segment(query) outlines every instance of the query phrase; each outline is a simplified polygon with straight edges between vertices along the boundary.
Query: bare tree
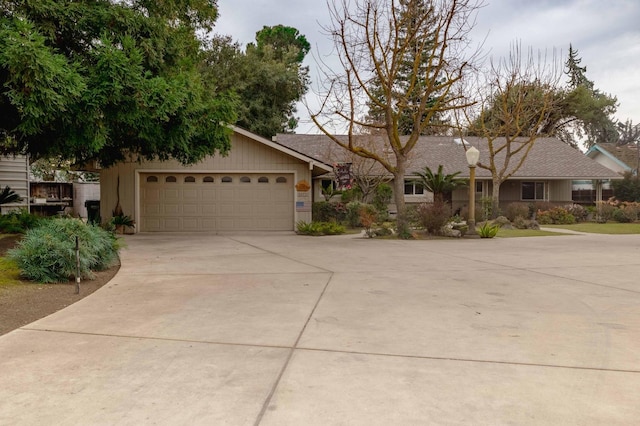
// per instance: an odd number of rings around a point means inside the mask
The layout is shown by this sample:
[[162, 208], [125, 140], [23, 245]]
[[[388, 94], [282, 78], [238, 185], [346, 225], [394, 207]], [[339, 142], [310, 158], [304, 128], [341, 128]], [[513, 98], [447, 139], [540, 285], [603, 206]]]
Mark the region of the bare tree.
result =
[[554, 59], [548, 65], [545, 57], [538, 55], [537, 60], [530, 49], [524, 61], [520, 46], [514, 43], [508, 59], [500, 59], [497, 64], [492, 61], [489, 71], [484, 75], [485, 80], [479, 87], [477, 104], [465, 110], [464, 114], [468, 124], [468, 134], [483, 137], [487, 143], [487, 149], [477, 167], [490, 171], [492, 179], [492, 215], [497, 215], [499, 208], [500, 185], [521, 168], [538, 137], [547, 136], [543, 131], [558, 107], [558, 99], [555, 95], [561, 73]]
[[[474, 22], [475, 13], [481, 4], [480, 0], [384, 0], [330, 0], [328, 4], [333, 23], [325, 29], [333, 39], [342, 69], [338, 72], [326, 70], [327, 83], [319, 111], [310, 112], [314, 123], [337, 144], [356, 155], [376, 161], [393, 176], [394, 198], [398, 214], [398, 229], [401, 236], [408, 235], [404, 195], [404, 182], [408, 156], [427, 127], [439, 122], [435, 117], [468, 105], [465, 98], [456, 87], [470, 68], [476, 53], [464, 56], [469, 43], [468, 35]], [[382, 134], [384, 145], [373, 149], [358, 143], [357, 133]], [[332, 133], [336, 121], [346, 122], [347, 134], [346, 142]], [[384, 120], [366, 121], [367, 108], [372, 105], [383, 114]], [[399, 126], [402, 118], [412, 117], [407, 136], [401, 137]]]

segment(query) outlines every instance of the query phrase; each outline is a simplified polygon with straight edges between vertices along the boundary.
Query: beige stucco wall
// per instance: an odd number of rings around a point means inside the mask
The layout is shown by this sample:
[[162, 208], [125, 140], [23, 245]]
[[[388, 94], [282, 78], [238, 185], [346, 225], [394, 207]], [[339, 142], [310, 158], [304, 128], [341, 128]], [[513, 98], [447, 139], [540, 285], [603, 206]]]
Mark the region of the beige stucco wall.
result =
[[[267, 173], [294, 173], [294, 185], [304, 181], [311, 184], [311, 173], [309, 163], [279, 151], [238, 133], [233, 133], [231, 141], [231, 150], [227, 156], [216, 155], [208, 157], [199, 163], [185, 167], [175, 160], [165, 161], [140, 162], [133, 161], [120, 163], [112, 167], [101, 170], [100, 180], [101, 217], [106, 220], [112, 217], [112, 213], [117, 203], [117, 183], [119, 178], [119, 188], [120, 204], [125, 215], [129, 215], [137, 221], [139, 220], [139, 187], [138, 176], [140, 172], [149, 171], [160, 171], [181, 173], [194, 172], [229, 173], [239, 173], [247, 171], [261, 171]], [[290, 206], [295, 210], [295, 220], [311, 221], [311, 191], [299, 191], [292, 187], [295, 194], [294, 200], [305, 203], [303, 207]]]

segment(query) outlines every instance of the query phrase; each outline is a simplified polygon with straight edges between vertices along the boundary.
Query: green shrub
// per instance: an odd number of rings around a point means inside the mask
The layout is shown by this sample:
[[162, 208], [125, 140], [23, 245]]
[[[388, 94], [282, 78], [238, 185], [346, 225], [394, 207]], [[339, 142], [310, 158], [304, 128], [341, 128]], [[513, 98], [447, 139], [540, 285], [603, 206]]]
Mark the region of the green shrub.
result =
[[476, 229], [481, 238], [494, 238], [497, 234], [500, 228], [499, 224], [491, 225], [488, 221], [483, 223], [483, 225]]
[[351, 228], [355, 228], [361, 226], [360, 217], [360, 209], [364, 205], [357, 201], [351, 201], [346, 206], [347, 213], [346, 211], [346, 219], [347, 223]]
[[37, 226], [44, 218], [30, 213], [25, 209], [21, 209], [21, 210], [3, 215], [0, 215], [0, 233], [22, 233]]
[[342, 202], [332, 202], [322, 201], [320, 202], [314, 202], [312, 206], [312, 215], [313, 221], [322, 222], [327, 222], [332, 221], [341, 222], [345, 220], [347, 215], [347, 208]]
[[388, 205], [392, 198], [393, 191], [390, 185], [386, 183], [381, 183], [376, 187], [372, 203], [378, 212], [378, 216], [381, 221], [388, 220]]
[[513, 222], [519, 216], [525, 219], [530, 217], [530, 212], [528, 203], [517, 202], [508, 204], [506, 208], [505, 215], [509, 220]]
[[345, 227], [335, 222], [312, 222], [298, 221], [296, 224], [296, 229], [298, 234], [303, 235], [317, 236], [326, 235], [334, 235], [343, 234], [345, 231]]
[[626, 213], [624, 209], [620, 208], [615, 208], [613, 211], [612, 215], [612, 219], [620, 223], [629, 223], [633, 221]]
[[636, 176], [631, 172], [624, 172], [624, 180], [613, 180], [612, 185], [616, 199], [623, 201], [640, 202], [640, 176]]
[[358, 201], [362, 199], [362, 191], [358, 186], [354, 186], [350, 188], [342, 191], [341, 194], [341, 203], [346, 204], [353, 201]]
[[430, 234], [437, 235], [442, 233], [443, 226], [447, 224], [451, 216], [451, 212], [448, 203], [444, 202], [435, 202], [433, 203], [422, 203], [417, 207], [416, 212], [419, 222], [426, 231]]
[[18, 246], [8, 252], [8, 257], [16, 262], [21, 270], [22, 275], [28, 279], [43, 283], [65, 282], [76, 276], [75, 237], [79, 236], [80, 266], [80, 278], [93, 278], [92, 271], [106, 269], [116, 261], [118, 252], [118, 242], [114, 235], [97, 226], [86, 224], [78, 219], [70, 219], [60, 218], [43, 221], [40, 226], [27, 231]]

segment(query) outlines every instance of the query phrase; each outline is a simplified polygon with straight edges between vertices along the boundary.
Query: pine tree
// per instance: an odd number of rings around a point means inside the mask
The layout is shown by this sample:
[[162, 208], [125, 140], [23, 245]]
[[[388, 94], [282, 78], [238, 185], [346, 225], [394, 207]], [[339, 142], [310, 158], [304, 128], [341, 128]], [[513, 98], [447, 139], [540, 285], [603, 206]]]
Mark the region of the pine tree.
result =
[[588, 89], [593, 90], [594, 83], [586, 78], [587, 67], [585, 66], [581, 67], [582, 58], [578, 57], [578, 51], [574, 49], [570, 43], [568, 58], [565, 64], [566, 68], [565, 72], [569, 78], [569, 86], [572, 90], [579, 86], [583, 86]]
[[[374, 123], [381, 123], [385, 122], [384, 111], [387, 101], [387, 93], [391, 93], [390, 99], [398, 106], [399, 113], [398, 132], [402, 135], [408, 135], [417, 130], [419, 134], [439, 134], [446, 131], [445, 121], [442, 113], [433, 114], [427, 122], [429, 125], [420, 129], [414, 129], [416, 111], [423, 102], [421, 98], [425, 92], [426, 84], [438, 80], [428, 73], [433, 67], [429, 66], [429, 60], [433, 61], [432, 53], [435, 43], [433, 6], [428, 6], [424, 0], [401, 0], [396, 10], [397, 27], [399, 43], [404, 48], [398, 66], [397, 76], [391, 87], [382, 87], [380, 79], [375, 77], [369, 86], [373, 96], [368, 102], [369, 109], [367, 119]], [[436, 96], [432, 95], [428, 100], [433, 103], [438, 101]], [[421, 119], [427, 118], [424, 112]]]

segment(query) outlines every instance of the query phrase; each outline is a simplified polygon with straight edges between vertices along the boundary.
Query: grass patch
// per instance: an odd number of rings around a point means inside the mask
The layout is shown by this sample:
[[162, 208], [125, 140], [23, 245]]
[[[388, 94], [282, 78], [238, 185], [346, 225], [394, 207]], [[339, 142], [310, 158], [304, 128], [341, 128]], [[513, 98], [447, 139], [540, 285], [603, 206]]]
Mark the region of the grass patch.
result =
[[0, 286], [9, 286], [13, 285], [22, 284], [22, 281], [20, 281], [20, 270], [16, 262], [12, 260], [2, 257], [0, 257]]
[[523, 229], [500, 229], [497, 234], [495, 238], [507, 238], [528, 237], [549, 236], [553, 236], [568, 235], [557, 232], [545, 231], [541, 230]]
[[569, 225], [542, 225], [546, 228], [555, 228], [566, 229], [580, 232], [602, 234], [640, 234], [640, 223], [614, 223], [616, 222], [606, 223], [585, 222]]

